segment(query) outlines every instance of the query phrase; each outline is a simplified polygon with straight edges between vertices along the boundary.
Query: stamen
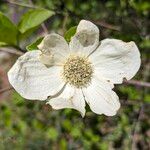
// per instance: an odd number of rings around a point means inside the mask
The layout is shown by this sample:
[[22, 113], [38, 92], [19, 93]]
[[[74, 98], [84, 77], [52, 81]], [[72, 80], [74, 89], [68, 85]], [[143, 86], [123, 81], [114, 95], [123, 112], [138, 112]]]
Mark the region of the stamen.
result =
[[63, 78], [64, 80], [71, 85], [72, 85], [78, 88], [86, 87], [90, 84], [93, 72], [92, 64], [89, 61], [87, 57], [77, 56], [71, 55], [66, 61], [64, 64], [63, 69], [63, 74], [62, 72]]

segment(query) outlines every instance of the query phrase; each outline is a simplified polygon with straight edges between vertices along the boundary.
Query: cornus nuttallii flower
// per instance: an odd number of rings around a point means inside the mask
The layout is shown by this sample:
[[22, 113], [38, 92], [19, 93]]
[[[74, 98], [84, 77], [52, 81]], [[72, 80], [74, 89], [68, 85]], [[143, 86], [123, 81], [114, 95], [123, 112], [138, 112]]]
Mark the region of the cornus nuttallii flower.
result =
[[99, 29], [92, 23], [83, 19], [79, 24], [77, 28], [76, 34], [72, 37], [70, 43], [68, 44], [63, 37], [57, 34], [50, 34], [45, 37], [38, 47], [40, 50], [31, 51], [26, 53], [20, 57], [8, 73], [8, 77], [11, 84], [16, 90], [21, 95], [26, 99], [37, 100], [48, 100], [47, 104], [49, 104], [55, 109], [72, 108], [79, 111], [83, 117], [85, 114], [85, 107], [86, 103], [90, 106], [91, 110], [97, 114], [104, 114], [108, 116], [112, 116], [115, 115], [120, 106], [119, 99], [115, 92], [113, 90], [114, 84], [118, 84], [122, 83], [124, 78], [128, 80], [132, 78], [135, 75], [139, 68], [141, 63], [139, 50], [134, 42], [124, 42], [120, 40], [114, 39], [105, 39], [99, 42]]

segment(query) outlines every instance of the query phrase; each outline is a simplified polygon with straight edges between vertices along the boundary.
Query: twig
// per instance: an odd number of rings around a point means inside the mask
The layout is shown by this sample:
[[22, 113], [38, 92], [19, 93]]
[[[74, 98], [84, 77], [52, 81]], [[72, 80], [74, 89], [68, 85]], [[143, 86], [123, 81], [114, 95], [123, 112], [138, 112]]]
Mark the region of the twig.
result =
[[91, 21], [98, 25], [112, 30], [120, 31], [120, 27], [107, 23], [103, 21]]
[[136, 104], [141, 105], [143, 102], [142, 101], [137, 99], [135, 100], [121, 99], [119, 99], [120, 102], [122, 106], [126, 106], [127, 104], [127, 106], [131, 105], [131, 106]]
[[[141, 104], [140, 105], [140, 109], [139, 109], [137, 118], [134, 124], [132, 135], [131, 140], [131, 148], [132, 150], [137, 149], [136, 144], [137, 140], [136, 136], [137, 138], [137, 133], [140, 126], [140, 122], [142, 117], [144, 113], [144, 106], [145, 106], [149, 105], [147, 103], [143, 104], [145, 103]], [[145, 99], [146, 91], [149, 90], [145, 88], [147, 87], [150, 87], [150, 83], [145, 81], [149, 80], [148, 79], [149, 73], [149, 69], [150, 69], [149, 65], [145, 67], [143, 73], [143, 82], [141, 81], [133, 81], [135, 80], [128, 81], [130, 85], [131, 84], [144, 87], [144, 88], [142, 88], [141, 100]]]
[[[91, 20], [91, 22], [95, 23], [95, 24], [112, 30], [120, 31], [120, 27], [118, 26], [113, 25], [105, 22], [103, 21], [97, 21]], [[67, 11], [69, 15], [72, 15], [70, 16], [75, 17], [79, 19], [82, 19], [82, 17], [78, 15], [75, 14], [71, 11], [66, 8]]]
[[[42, 22], [41, 26], [45, 34], [48, 34], [48, 30], [45, 24], [43, 23]], [[29, 0], [29, 2], [34, 8], [34, 5], [32, 1], [33, 0]]]
[[[45, 24], [43, 23], [42, 22], [41, 26], [45, 34], [48, 34], [49, 32]], [[32, 1], [33, 0], [29, 0], [30, 5], [34, 7], [34, 5]]]
[[[45, 34], [48, 34], [48, 30], [45, 24], [43, 23], [42, 22], [41, 26]], [[29, 0], [30, 5], [33, 7], [34, 7], [34, 5], [32, 1], [33, 0]]]
[[0, 89], [0, 94], [13, 89], [13, 87], [8, 87], [6, 88]]
[[150, 83], [148, 82], [139, 81], [135, 80], [130, 80], [128, 81], [124, 80], [125, 85], [126, 84], [129, 84], [141, 87], [146, 87], [150, 88]]
[[131, 144], [132, 149], [131, 147], [132, 150], [136, 149], [135, 145], [136, 147], [136, 137], [137, 129], [139, 125], [141, 118], [143, 115], [142, 116], [143, 112], [143, 109], [144, 105], [141, 105], [141, 106], [138, 112], [138, 116], [134, 126], [132, 135], [131, 140], [131, 142], [132, 146]]
[[143, 107], [147, 106], [150, 107], [150, 103], [146, 102], [141, 101], [143, 100], [135, 99], [136, 100], [130, 99], [131, 100], [125, 99], [119, 99], [120, 102], [122, 106], [130, 106], [135, 105], [133, 106], [138, 105], [138, 106], [141, 105], [139, 106], [143, 105]]
[[31, 5], [20, 3], [12, 1], [6, 0], [7, 1], [3, 1], [14, 5], [16, 5], [24, 7], [31, 8], [36, 9], [34, 8], [39, 8], [41, 7], [36, 7]]
[[45, 34], [48, 34], [49, 32], [45, 24], [46, 23], [42, 23], [41, 26]]
[[20, 56], [24, 54], [23, 52], [17, 50], [10, 48], [12, 49], [6, 48], [0, 48], [0, 52], [1, 51], [13, 54]]
[[64, 17], [64, 19], [62, 25], [63, 35], [66, 31], [66, 26], [68, 17], [68, 13], [66, 13]]

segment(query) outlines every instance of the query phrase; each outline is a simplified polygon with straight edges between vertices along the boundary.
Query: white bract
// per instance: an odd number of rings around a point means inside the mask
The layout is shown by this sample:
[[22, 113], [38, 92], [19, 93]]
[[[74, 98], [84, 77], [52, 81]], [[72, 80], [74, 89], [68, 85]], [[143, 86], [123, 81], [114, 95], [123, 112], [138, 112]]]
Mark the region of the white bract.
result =
[[81, 20], [77, 28], [76, 34], [72, 37], [69, 46], [63, 37], [57, 34], [50, 34], [45, 37], [38, 47], [40, 50], [31, 51], [26, 53], [18, 59], [14, 65], [8, 73], [8, 77], [11, 84], [15, 89], [21, 96], [27, 99], [35, 100], [48, 100], [47, 104], [49, 104], [55, 109], [72, 108], [79, 111], [83, 117], [85, 114], [85, 106], [87, 102], [93, 112], [97, 114], [104, 114], [108, 116], [114, 116], [120, 107], [119, 98], [113, 90], [114, 84], [118, 84], [122, 83], [124, 78], [128, 80], [132, 78], [136, 73], [139, 69], [141, 63], [139, 50], [134, 42], [124, 42], [120, 40], [114, 39], [105, 39], [99, 42], [99, 29], [94, 24], [89, 21]]

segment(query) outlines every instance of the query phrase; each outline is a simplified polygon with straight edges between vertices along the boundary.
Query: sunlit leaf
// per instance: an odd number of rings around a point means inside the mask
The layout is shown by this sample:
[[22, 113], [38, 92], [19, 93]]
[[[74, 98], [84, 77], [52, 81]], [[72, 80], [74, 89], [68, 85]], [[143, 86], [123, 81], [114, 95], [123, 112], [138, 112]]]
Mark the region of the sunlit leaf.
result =
[[55, 12], [44, 9], [32, 9], [34, 10], [29, 10], [28, 12], [24, 14], [21, 20], [18, 25], [20, 32], [23, 33], [27, 32], [29, 30], [38, 26], [42, 23], [47, 19], [53, 15], [55, 14], [53, 13]]

